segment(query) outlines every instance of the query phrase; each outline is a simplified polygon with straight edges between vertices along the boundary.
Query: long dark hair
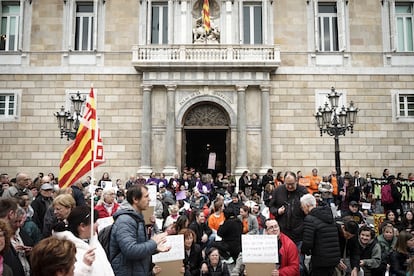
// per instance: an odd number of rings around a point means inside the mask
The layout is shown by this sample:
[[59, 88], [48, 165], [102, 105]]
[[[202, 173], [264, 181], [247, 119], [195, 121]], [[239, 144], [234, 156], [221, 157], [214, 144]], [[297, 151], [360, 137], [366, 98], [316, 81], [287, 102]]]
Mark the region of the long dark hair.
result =
[[[89, 207], [87, 206], [76, 206], [71, 212], [67, 219], [68, 223], [67, 228], [70, 231], [77, 237], [79, 237], [78, 227], [83, 223], [86, 227], [87, 226], [91, 224], [90, 211], [91, 211]], [[97, 219], [97, 214], [98, 213], [94, 212], [94, 223]]]

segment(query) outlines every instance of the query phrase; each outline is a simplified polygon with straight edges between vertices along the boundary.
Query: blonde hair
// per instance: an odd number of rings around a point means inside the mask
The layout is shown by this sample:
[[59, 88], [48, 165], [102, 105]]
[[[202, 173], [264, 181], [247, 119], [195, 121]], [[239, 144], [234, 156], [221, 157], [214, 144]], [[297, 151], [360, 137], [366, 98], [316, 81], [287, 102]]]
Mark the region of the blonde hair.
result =
[[58, 195], [53, 201], [53, 206], [59, 205], [64, 206], [64, 207], [73, 209], [74, 208], [76, 204], [75, 200], [71, 194], [60, 194], [62, 195]]

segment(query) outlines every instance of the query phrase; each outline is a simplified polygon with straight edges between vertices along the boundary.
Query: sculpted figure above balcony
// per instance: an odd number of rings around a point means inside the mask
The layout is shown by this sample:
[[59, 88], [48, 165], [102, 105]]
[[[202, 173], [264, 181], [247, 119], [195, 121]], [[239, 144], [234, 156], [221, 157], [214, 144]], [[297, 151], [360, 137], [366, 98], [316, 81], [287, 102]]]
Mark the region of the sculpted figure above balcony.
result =
[[214, 23], [215, 22], [211, 21], [211, 29], [207, 33], [202, 23], [202, 20], [200, 16], [200, 18], [196, 20], [196, 25], [194, 29], [193, 30], [193, 43], [196, 44], [206, 44], [204, 43], [211, 44], [219, 44], [220, 42], [220, 32], [218, 28]]

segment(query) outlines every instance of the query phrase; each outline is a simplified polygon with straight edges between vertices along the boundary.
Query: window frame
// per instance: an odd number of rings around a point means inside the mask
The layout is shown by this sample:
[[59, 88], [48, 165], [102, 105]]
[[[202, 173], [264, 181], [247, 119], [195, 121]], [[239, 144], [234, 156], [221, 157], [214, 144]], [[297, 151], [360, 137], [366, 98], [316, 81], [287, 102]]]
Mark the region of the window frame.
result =
[[[241, 3], [241, 10], [240, 14], [241, 18], [241, 26], [240, 35], [242, 43], [242, 44], [247, 45], [259, 45], [264, 44], [264, 22], [265, 18], [264, 17], [264, 11], [263, 2], [259, 1], [247, 1]], [[256, 36], [255, 37], [256, 31], [255, 33], [256, 26], [255, 21], [256, 23], [255, 10], [254, 10], [256, 7], [260, 7], [260, 39], [261, 41], [259, 43], [255, 42]], [[249, 7], [249, 31], [250, 29], [249, 36], [249, 40], [248, 44], [245, 40], [245, 35], [246, 29], [244, 15], [245, 7]]]
[[[312, 7], [314, 26], [313, 24], [314, 42], [314, 49], [316, 52], [327, 53], [333, 53], [344, 52], [348, 50], [349, 46], [349, 34], [348, 27], [349, 17], [348, 4], [348, 0], [312, 0]], [[321, 51], [319, 28], [319, 14], [318, 9], [320, 3], [329, 3], [336, 4], [337, 14], [337, 24], [338, 32], [337, 36], [338, 42], [338, 51]]]
[[[26, 5], [27, 0], [17, 0], [19, 1], [13, 0], [0, 0], [0, 15], [2, 18], [3, 14], [2, 10], [3, 6], [3, 3], [18, 3], [20, 8], [19, 13], [18, 19], [16, 22], [16, 27], [18, 30], [16, 34], [16, 38], [17, 42], [14, 50], [0, 50], [0, 53], [5, 52], [17, 52], [23, 50], [23, 33], [26, 28], [29, 29], [31, 28], [30, 24], [32, 23], [28, 22], [25, 27], [24, 20]], [[0, 20], [0, 31], [1, 29], [1, 18]], [[31, 15], [26, 15], [29, 16]]]
[[[395, 26], [395, 48], [397, 52], [413, 52], [414, 50], [414, 30], [413, 26], [414, 16], [414, 2], [398, 1], [394, 3], [394, 15], [395, 15], [393, 19]], [[403, 48], [401, 51], [399, 40], [400, 36], [398, 30], [398, 21], [399, 17], [403, 19], [403, 27], [404, 35], [403, 33], [404, 43]], [[407, 31], [406, 20], [407, 18], [411, 18], [411, 50], [407, 50]], [[407, 6], [411, 6], [411, 12], [410, 16], [407, 14], [399, 16], [397, 12], [397, 6], [402, 5], [400, 6], [404, 5], [405, 3]]]
[[[103, 50], [104, 44], [104, 19], [105, 7], [104, 9], [105, 0], [66, 0], [63, 6], [64, 12], [63, 16], [64, 20], [63, 29], [63, 33], [68, 35], [64, 36], [63, 46], [64, 50], [71, 51], [78, 53], [89, 53], [98, 51]], [[76, 21], [76, 8], [78, 2], [93, 2], [93, 33], [92, 46], [91, 50], [75, 50]]]
[[[150, 25], [149, 23], [150, 29], [150, 44], [153, 45], [163, 45], [168, 44], [169, 22], [169, 7], [168, 2], [158, 1], [160, 2], [153, 2], [151, 3], [150, 12]], [[153, 24], [154, 12], [153, 12], [155, 7], [159, 7], [158, 18], [160, 19], [157, 24], [162, 23], [162, 27], [158, 29], [158, 42], [154, 42], [153, 38], [154, 38]], [[166, 16], [166, 22], [164, 22], [164, 16]], [[164, 30], [166, 30], [165, 34], [164, 35]]]
[[[15, 100], [14, 101], [14, 107], [13, 105], [14, 112], [12, 115], [4, 114], [5, 115], [0, 115], [0, 122], [11, 122], [20, 120], [21, 114], [21, 100], [22, 90], [0, 90], [0, 96], [5, 96], [7, 97], [14, 96]], [[6, 106], [5, 108], [5, 113], [9, 113], [6, 111], [10, 109]], [[6, 99], [6, 104], [7, 106], [8, 101]]]
[[[400, 102], [399, 98], [402, 97], [406, 97], [410, 96], [414, 97], [414, 90], [392, 90], [391, 92], [392, 112], [392, 120], [393, 122], [402, 123], [410, 123], [414, 122], [414, 114], [413, 116], [409, 116], [408, 114], [405, 116], [401, 116], [400, 113]], [[408, 110], [408, 109], [405, 111], [407, 114]]]

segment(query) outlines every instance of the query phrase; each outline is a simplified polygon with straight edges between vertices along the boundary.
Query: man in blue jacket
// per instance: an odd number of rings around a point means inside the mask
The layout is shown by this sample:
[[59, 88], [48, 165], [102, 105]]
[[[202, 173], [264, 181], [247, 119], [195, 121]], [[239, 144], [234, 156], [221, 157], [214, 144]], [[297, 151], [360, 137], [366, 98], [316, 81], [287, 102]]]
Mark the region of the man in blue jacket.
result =
[[160, 234], [149, 237], [145, 224], [142, 212], [148, 208], [150, 200], [147, 187], [143, 185], [133, 185], [128, 189], [126, 197], [128, 203], [127, 207], [118, 211], [114, 215], [115, 222], [111, 230], [109, 256], [115, 275], [120, 276], [145, 276], [152, 275], [152, 255], [158, 252], [167, 252], [170, 248], [165, 245], [167, 233]]

